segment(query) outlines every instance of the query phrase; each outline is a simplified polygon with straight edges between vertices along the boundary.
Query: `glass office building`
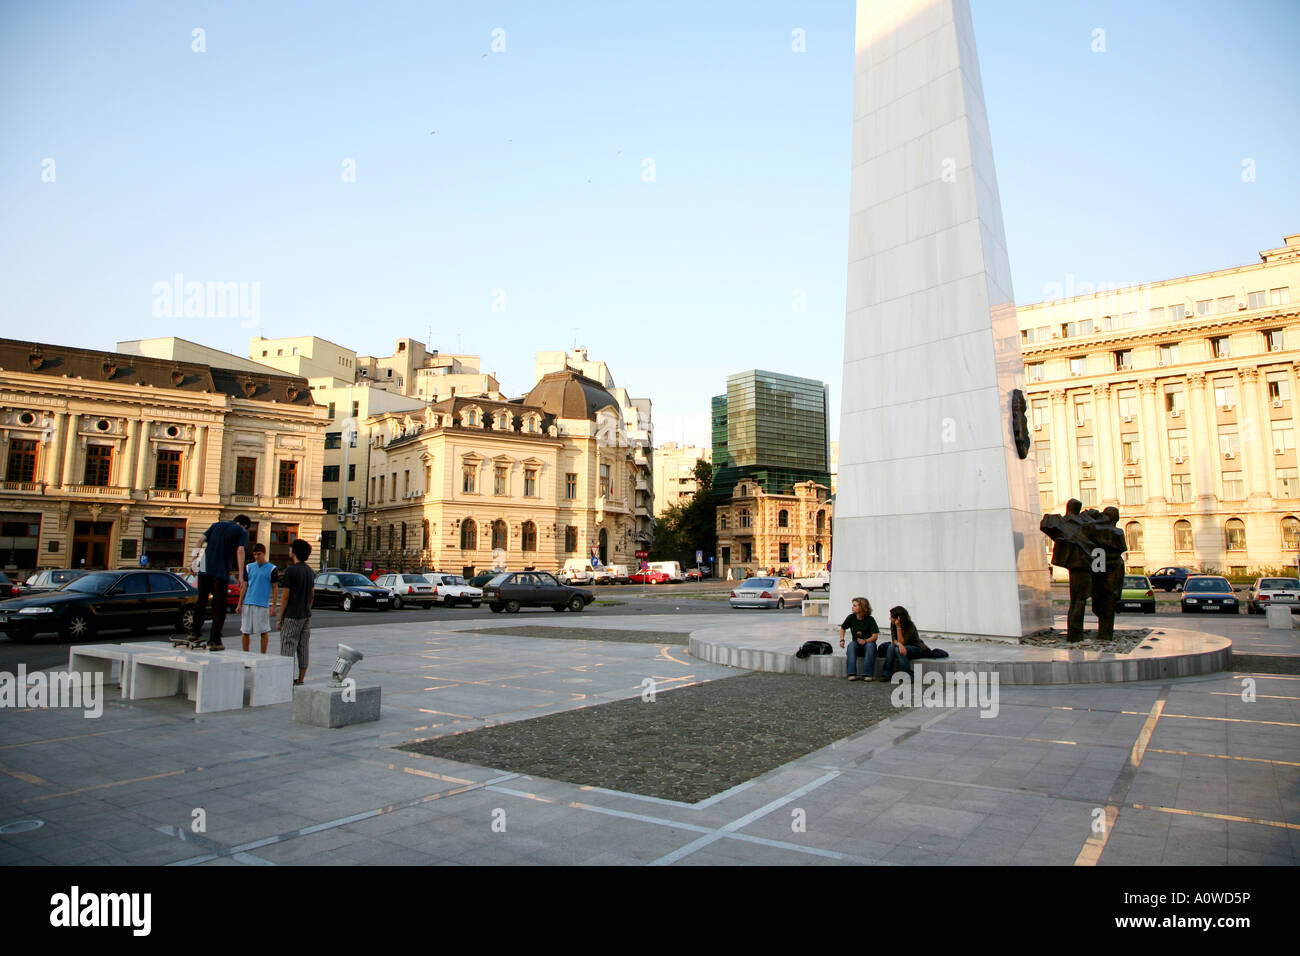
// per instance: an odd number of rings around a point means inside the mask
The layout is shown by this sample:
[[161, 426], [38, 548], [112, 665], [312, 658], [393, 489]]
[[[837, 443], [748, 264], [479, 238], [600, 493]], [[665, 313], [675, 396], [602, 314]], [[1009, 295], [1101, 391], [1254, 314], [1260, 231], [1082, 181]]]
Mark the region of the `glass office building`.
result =
[[768, 494], [792, 494], [795, 482], [813, 480], [829, 487], [828, 408], [828, 385], [819, 381], [753, 369], [727, 377], [727, 394], [712, 398], [714, 492], [725, 498], [730, 496], [737, 482], [746, 479], [761, 486]]

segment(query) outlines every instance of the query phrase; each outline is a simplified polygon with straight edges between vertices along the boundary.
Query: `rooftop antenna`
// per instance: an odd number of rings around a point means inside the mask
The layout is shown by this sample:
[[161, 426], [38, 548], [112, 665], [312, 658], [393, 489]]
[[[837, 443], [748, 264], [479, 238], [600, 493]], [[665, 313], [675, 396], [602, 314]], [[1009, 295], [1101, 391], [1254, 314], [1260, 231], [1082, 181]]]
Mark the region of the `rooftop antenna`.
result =
[[575, 327], [574, 332], [573, 346], [573, 350], [576, 351], [577, 347], [577, 342], [578, 328]]

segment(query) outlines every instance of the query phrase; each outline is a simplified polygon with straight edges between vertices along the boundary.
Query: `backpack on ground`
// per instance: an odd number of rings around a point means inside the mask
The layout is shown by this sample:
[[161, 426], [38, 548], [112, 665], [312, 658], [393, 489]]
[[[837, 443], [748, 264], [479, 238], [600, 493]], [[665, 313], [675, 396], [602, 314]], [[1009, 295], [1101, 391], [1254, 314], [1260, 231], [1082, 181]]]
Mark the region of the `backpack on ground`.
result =
[[825, 655], [833, 653], [832, 647], [828, 642], [822, 641], [806, 641], [794, 655], [798, 658], [803, 659], [813, 655]]

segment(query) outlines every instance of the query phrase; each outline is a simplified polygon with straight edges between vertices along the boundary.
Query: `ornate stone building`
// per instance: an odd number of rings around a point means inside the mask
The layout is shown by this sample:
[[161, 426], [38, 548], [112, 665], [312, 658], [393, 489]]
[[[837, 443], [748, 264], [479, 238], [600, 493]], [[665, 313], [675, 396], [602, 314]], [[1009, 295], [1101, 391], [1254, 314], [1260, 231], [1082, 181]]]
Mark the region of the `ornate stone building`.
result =
[[831, 559], [832, 504], [826, 486], [812, 481], [796, 482], [793, 494], [768, 494], [755, 482], [742, 480], [736, 486], [729, 503], [717, 508], [718, 549], [717, 564], [719, 576], [725, 576], [729, 570], [780, 569], [790, 568], [796, 574], [805, 574], [824, 568]]
[[566, 559], [599, 556], [604, 563], [632, 564], [635, 549], [637, 465], [617, 400], [599, 383], [570, 370], [547, 373], [524, 398], [509, 401], [455, 396], [429, 405], [422, 412], [387, 412], [366, 420], [364, 431], [371, 435], [362, 550], [375, 569], [434, 569], [470, 575], [493, 567], [559, 569]]
[[1280, 248], [1262, 251], [1257, 263], [1153, 283], [1079, 294], [1018, 308], [1029, 415], [1043, 512], [1061, 511], [1067, 498], [1078, 497], [1089, 507], [1118, 506], [1129, 544], [1128, 566], [1140, 571], [1181, 564], [1245, 575], [1266, 567], [1295, 566], [1300, 546], [1300, 471], [1294, 438], [1300, 347], [1300, 235], [1291, 235]]
[[274, 374], [224, 369], [197, 363], [0, 339], [0, 446], [4, 469], [0, 492], [0, 565], [12, 578], [45, 567], [103, 568], [134, 567], [147, 555], [150, 567], [181, 568], [211, 522], [245, 512], [253, 520], [252, 536], [267, 545], [273, 561], [287, 563], [289, 542], [300, 536], [318, 544], [321, 524], [321, 466], [326, 410], [314, 403], [305, 379]]

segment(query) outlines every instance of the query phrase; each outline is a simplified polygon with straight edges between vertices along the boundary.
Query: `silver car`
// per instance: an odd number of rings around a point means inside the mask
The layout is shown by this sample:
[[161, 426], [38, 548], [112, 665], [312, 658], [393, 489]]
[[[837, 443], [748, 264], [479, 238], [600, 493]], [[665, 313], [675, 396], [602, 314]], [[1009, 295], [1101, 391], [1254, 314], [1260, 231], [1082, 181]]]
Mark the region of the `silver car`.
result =
[[418, 605], [426, 609], [432, 606], [435, 600], [434, 588], [423, 575], [411, 573], [392, 573], [379, 576], [374, 582], [375, 586], [389, 588], [394, 593], [392, 608], [399, 610], [406, 605]]
[[732, 608], [769, 608], [784, 609], [787, 605], [801, 606], [808, 593], [797, 587], [790, 578], [756, 577], [746, 580], [731, 592], [729, 603]]
[[1261, 614], [1270, 606], [1286, 606], [1294, 613], [1300, 612], [1300, 579], [1286, 577], [1284, 578], [1258, 578], [1247, 593], [1248, 612], [1252, 614]]

